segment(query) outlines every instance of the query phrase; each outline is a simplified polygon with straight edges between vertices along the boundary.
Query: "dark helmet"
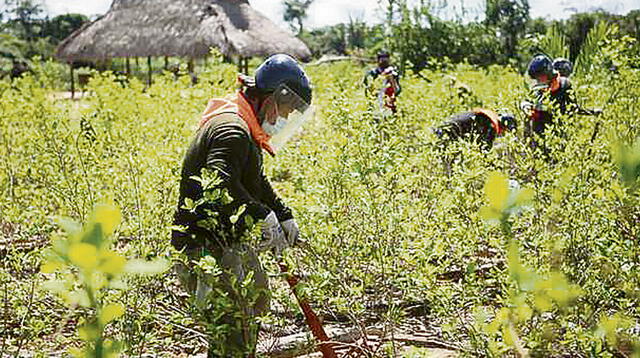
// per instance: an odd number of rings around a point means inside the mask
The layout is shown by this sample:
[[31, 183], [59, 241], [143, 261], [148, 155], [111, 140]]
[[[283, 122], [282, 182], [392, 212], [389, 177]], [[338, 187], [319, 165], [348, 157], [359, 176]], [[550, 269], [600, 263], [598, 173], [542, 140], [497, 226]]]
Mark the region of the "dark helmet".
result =
[[534, 57], [531, 61], [528, 66], [528, 74], [531, 78], [535, 78], [542, 74], [546, 74], [549, 76], [551, 76], [553, 72], [552, 62], [550, 58], [545, 55], [539, 54]]
[[513, 114], [505, 112], [503, 112], [499, 114], [501, 126], [509, 131], [515, 130], [517, 128], [517, 124], [515, 116]]
[[260, 65], [256, 71], [255, 76], [255, 84], [257, 89], [264, 93], [272, 93], [284, 84], [299, 96], [306, 104], [310, 104], [312, 99], [312, 91], [309, 80], [304, 71], [297, 61], [290, 56], [285, 54], [277, 54], [271, 56]]
[[568, 77], [572, 74], [573, 67], [572, 63], [568, 59], [559, 57], [561, 58], [558, 58], [554, 59], [552, 66], [554, 70], [558, 72], [561, 76]]
[[377, 56], [376, 56], [378, 60], [381, 58], [385, 57], [389, 58], [390, 56], [390, 52], [388, 50], [382, 49], [377, 52]]

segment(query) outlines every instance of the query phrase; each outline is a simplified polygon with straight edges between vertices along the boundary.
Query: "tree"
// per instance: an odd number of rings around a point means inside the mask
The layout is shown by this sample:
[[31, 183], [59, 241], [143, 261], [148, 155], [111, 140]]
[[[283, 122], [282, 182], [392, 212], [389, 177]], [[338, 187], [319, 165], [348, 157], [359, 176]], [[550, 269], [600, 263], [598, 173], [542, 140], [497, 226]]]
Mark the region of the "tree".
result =
[[[292, 28], [297, 31], [298, 34], [302, 33], [303, 29], [303, 22], [307, 15], [307, 11], [310, 6], [314, 0], [284, 0], [285, 12], [284, 10], [283, 19], [288, 22], [289, 22]], [[293, 22], [295, 21], [297, 24], [297, 29]]]
[[53, 44], [56, 44], [63, 40], [76, 30], [83, 26], [87, 22], [89, 21], [89, 18], [81, 14], [63, 14], [55, 17], [45, 22], [43, 26], [42, 35], [44, 37], [48, 37]]
[[42, 39], [41, 34], [44, 21], [41, 17], [44, 11], [40, 0], [4, 0], [4, 16], [7, 20], [3, 27], [5, 31], [26, 42], [26, 48], [23, 54], [27, 58], [37, 55], [44, 55], [46, 58], [51, 52], [50, 46], [43, 54], [41, 50], [47, 47], [46, 41]]
[[29, 42], [33, 41], [39, 32], [41, 23], [40, 16], [44, 11], [41, 2], [36, 0], [5, 0], [5, 12], [8, 18], [8, 26], [17, 36]]
[[524, 32], [529, 18], [529, 7], [528, 0], [486, 0], [485, 19], [485, 23], [490, 26], [495, 26], [499, 30], [499, 34], [502, 39], [505, 53], [508, 58], [516, 58], [518, 40]]

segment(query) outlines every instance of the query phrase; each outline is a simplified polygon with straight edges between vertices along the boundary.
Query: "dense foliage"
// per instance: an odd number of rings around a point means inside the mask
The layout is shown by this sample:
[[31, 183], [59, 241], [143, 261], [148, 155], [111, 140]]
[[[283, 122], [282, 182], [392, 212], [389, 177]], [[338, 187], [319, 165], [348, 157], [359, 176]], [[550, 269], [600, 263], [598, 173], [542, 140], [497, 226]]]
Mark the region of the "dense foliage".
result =
[[[631, 39], [608, 38], [593, 61], [595, 77], [585, 74], [574, 80], [583, 106], [604, 106], [603, 116], [564, 118], [564, 131], [552, 131], [547, 139], [548, 157], [531, 148], [520, 130], [499, 140], [490, 152], [464, 141], [441, 149], [431, 130], [448, 116], [477, 104], [496, 109], [506, 107], [515, 112], [516, 104], [529, 92], [522, 74], [501, 66], [478, 68], [468, 64], [406, 75], [397, 117], [381, 118], [369, 109], [360, 86], [363, 68], [347, 62], [306, 67], [315, 85], [317, 114], [300, 136], [273, 159], [267, 159], [267, 172], [279, 193], [294, 210], [308, 246], [288, 251], [290, 263], [309, 274], [304, 291], [327, 320], [392, 332], [410, 323], [430, 327], [468, 356], [618, 356], [638, 351], [640, 308], [640, 190], [640, 128], [638, 124], [640, 81]], [[67, 275], [94, 269], [109, 277], [113, 266], [84, 259], [85, 250], [67, 260], [78, 268], [44, 274], [50, 240], [62, 236], [59, 216], [90, 223], [95, 204], [112, 201], [121, 208], [122, 222], [114, 228], [113, 239], [100, 257], [153, 258], [173, 256], [168, 237], [176, 202], [181, 161], [207, 99], [234, 89], [235, 66], [214, 62], [193, 86], [189, 77], [161, 76], [148, 88], [135, 79], [124, 85], [112, 73], [96, 74], [88, 85], [91, 95], [80, 101], [60, 101], [50, 94], [54, 82], [46, 71], [11, 82], [0, 82], [0, 333], [0, 355], [30, 351], [45, 356], [84, 346], [83, 339], [118, 341], [129, 355], [194, 353], [203, 349], [202, 327], [194, 322], [173, 272], [147, 277], [121, 276], [124, 285], [99, 285], [104, 303], [93, 305], [56, 298], [42, 283], [48, 279], [67, 280], [81, 291], [93, 290], [90, 281], [82, 284]], [[270, 324], [302, 320], [288, 289], [273, 279], [273, 291], [280, 310], [269, 319]], [[75, 333], [82, 317], [99, 317], [91, 331], [100, 334]], [[606, 59], [618, 63], [617, 72], [599, 71]], [[262, 259], [271, 273], [279, 272], [268, 255]], [[369, 353], [381, 356], [396, 350], [391, 346]], [[471, 93], [455, 91], [463, 82]]]

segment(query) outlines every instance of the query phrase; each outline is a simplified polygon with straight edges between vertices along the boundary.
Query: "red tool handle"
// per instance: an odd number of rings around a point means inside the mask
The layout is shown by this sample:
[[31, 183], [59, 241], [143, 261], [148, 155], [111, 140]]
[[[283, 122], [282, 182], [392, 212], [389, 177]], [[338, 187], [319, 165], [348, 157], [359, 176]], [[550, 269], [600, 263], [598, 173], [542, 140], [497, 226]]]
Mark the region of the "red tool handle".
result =
[[295, 288], [301, 278], [291, 273], [285, 263], [279, 263], [279, 266], [282, 273], [286, 274], [286, 279], [294, 294], [303, 312], [307, 323], [316, 339], [321, 342], [319, 346], [324, 358], [338, 358], [332, 346], [329, 342], [329, 339], [318, 317], [312, 309], [309, 303], [298, 295]]

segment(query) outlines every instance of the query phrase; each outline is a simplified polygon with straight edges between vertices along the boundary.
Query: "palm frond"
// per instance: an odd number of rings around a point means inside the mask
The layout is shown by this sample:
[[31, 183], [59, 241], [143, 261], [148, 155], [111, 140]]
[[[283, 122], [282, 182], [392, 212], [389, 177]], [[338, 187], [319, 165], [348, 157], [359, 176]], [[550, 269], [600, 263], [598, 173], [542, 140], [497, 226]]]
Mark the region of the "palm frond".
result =
[[602, 54], [602, 45], [607, 38], [608, 38], [617, 31], [615, 26], [603, 21], [596, 24], [589, 32], [584, 42], [576, 59], [574, 69], [576, 76], [581, 76], [592, 71], [597, 64], [597, 60]]
[[548, 28], [546, 34], [541, 40], [539, 45], [546, 54], [552, 58], [556, 58], [560, 57], [567, 58], [569, 57], [569, 48], [567, 44], [567, 40], [566, 36], [562, 33], [558, 27], [554, 25]]

